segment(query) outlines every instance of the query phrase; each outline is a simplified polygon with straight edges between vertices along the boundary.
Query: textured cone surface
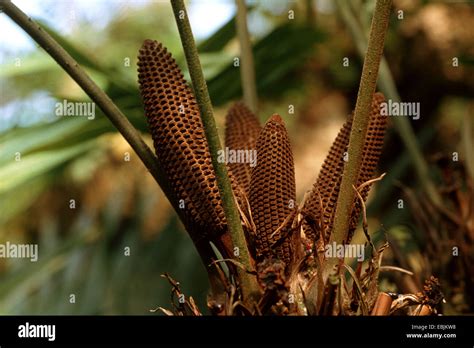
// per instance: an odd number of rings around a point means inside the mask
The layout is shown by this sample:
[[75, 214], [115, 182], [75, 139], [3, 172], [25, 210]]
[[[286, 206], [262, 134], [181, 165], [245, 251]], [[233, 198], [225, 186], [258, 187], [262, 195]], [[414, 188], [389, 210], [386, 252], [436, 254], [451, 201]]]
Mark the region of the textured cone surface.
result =
[[[383, 93], [375, 93], [372, 102], [370, 114], [370, 119], [365, 140], [362, 163], [358, 178], [356, 188], [369, 180], [373, 179], [383, 147], [385, 134], [387, 123], [387, 116], [381, 115], [381, 103], [386, 102]], [[356, 197], [353, 210], [352, 210], [350, 226], [347, 241], [348, 243], [352, 238], [353, 234], [358, 224], [362, 207], [359, 199]], [[367, 185], [360, 192], [365, 203], [370, 190], [371, 185]]]
[[[226, 117], [225, 140], [225, 144], [228, 149], [234, 151], [247, 150], [241, 153], [247, 157], [248, 151], [254, 151], [256, 146], [256, 142], [261, 129], [259, 122], [254, 114], [241, 102], [236, 102], [229, 110]], [[238, 163], [229, 163], [228, 166], [237, 180], [243, 191], [248, 194], [251, 177], [251, 163], [239, 161]]]
[[204, 237], [203, 231], [213, 234], [219, 234], [225, 231], [226, 227], [225, 217], [207, 142], [198, 106], [192, 93], [174, 59], [160, 43], [150, 40], [146, 40], [139, 52], [138, 71], [140, 90], [145, 107], [145, 111], [159, 164], [164, 168], [178, 205], [183, 206], [183, 211], [179, 212], [184, 219], [183, 223], [193, 239], [198, 240]]
[[311, 241], [315, 241], [319, 239], [320, 235], [326, 236], [333, 222], [335, 210], [344, 164], [344, 153], [347, 151], [352, 123], [352, 117], [345, 122], [332, 145], [328, 154], [322, 166], [318, 177], [309, 196], [305, 202], [303, 210], [307, 215], [307, 219], [303, 223], [304, 232], [309, 237]]
[[[337, 201], [345, 163], [344, 156], [348, 149], [350, 135], [353, 119], [353, 114], [344, 124], [332, 145], [311, 192], [306, 201], [303, 210], [306, 214], [307, 218], [303, 225], [305, 233], [312, 241], [317, 241], [321, 234], [328, 242], [333, 226]], [[357, 187], [368, 180], [372, 179], [382, 150], [387, 118], [380, 114], [380, 104], [385, 100], [383, 94], [375, 93], [372, 101], [369, 124], [365, 140], [362, 161], [357, 183]], [[357, 225], [361, 209], [360, 203], [357, 199], [352, 210], [349, 234], [349, 241]], [[362, 190], [361, 195], [365, 201], [370, 189], [370, 184]]]
[[[257, 165], [252, 170], [249, 201], [252, 213], [253, 220], [256, 226], [256, 257], [259, 262], [272, 257], [278, 258], [288, 266], [291, 262], [291, 245], [290, 238], [280, 238], [286, 233], [282, 231], [272, 236], [275, 231], [282, 225], [285, 220], [294, 210], [293, 206], [296, 198], [294, 168], [292, 152], [287, 132], [280, 116], [274, 115], [266, 124], [259, 135], [256, 146], [257, 152]], [[280, 242], [275, 246], [271, 247], [276, 241]]]

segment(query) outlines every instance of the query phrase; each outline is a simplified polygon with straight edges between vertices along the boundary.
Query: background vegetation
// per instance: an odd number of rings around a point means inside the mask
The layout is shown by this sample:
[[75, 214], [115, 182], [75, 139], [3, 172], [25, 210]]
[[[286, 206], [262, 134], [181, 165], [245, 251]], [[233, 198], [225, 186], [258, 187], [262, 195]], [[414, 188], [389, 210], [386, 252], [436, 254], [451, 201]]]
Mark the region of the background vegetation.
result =
[[[90, 101], [42, 49], [19, 56], [4, 46], [1, 50], [0, 82], [0, 243], [39, 243], [40, 261], [0, 259], [0, 314], [147, 314], [149, 310], [169, 303], [169, 284], [159, 276], [166, 271], [180, 282], [185, 293], [194, 297], [201, 308], [205, 307], [207, 287], [206, 275], [192, 244], [162, 193], [137, 157], [98, 109], [96, 118], [54, 116], [55, 101]], [[289, 128], [295, 154], [298, 195], [301, 199], [314, 181], [320, 164], [345, 117], [354, 106], [362, 65], [353, 28], [331, 1], [265, 2], [250, 2], [250, 28], [253, 39], [257, 86], [260, 103], [259, 117], [263, 123], [274, 112], [282, 114]], [[473, 201], [468, 199], [474, 176], [473, 150], [474, 34], [468, 29], [474, 18], [473, 4], [468, 3], [442, 3], [394, 0], [394, 10], [386, 43], [385, 55], [401, 100], [421, 102], [421, 119], [410, 122], [416, 133], [417, 144], [430, 168], [430, 178], [440, 191], [449, 185], [443, 175], [447, 166], [460, 175], [458, 191], [467, 196], [467, 213], [463, 216], [452, 201], [444, 204], [465, 222], [468, 245], [474, 243]], [[376, 242], [391, 241], [391, 247], [383, 263], [401, 266], [415, 272], [413, 277], [387, 273], [379, 287], [385, 291], [412, 292], [421, 290], [423, 280], [433, 274], [439, 277], [448, 301], [442, 309], [447, 314], [473, 312], [472, 291], [469, 298], [469, 277], [463, 281], [460, 266], [452, 263], [449, 227], [436, 238], [430, 237], [430, 227], [419, 223], [421, 213], [433, 220], [432, 228], [441, 230], [437, 214], [415, 204], [426, 199], [415, 178], [414, 167], [403, 142], [392, 126], [388, 136], [380, 170], [388, 174], [376, 187], [369, 201], [369, 229]], [[144, 39], [151, 38], [163, 42], [174, 55], [182, 69], [186, 68], [170, 5], [166, 2], [151, 2], [136, 6], [122, 6], [105, 27], [82, 16], [67, 36], [48, 22], [43, 24], [127, 115], [136, 128], [148, 134], [137, 86], [136, 55]], [[241, 98], [240, 74], [233, 60], [238, 54], [234, 17], [209, 37], [200, 40], [199, 49], [218, 124], [222, 126], [225, 113], [231, 102]], [[367, 32], [373, 1], [351, 1], [348, 9], [363, 33]], [[430, 244], [440, 245], [441, 262], [437, 261]], [[459, 152], [459, 163], [452, 163], [453, 152]], [[458, 57], [459, 67], [452, 67], [452, 57]], [[409, 200], [404, 193], [413, 192], [415, 199]], [[363, 241], [363, 234], [359, 233], [353, 242]], [[76, 295], [76, 303], [69, 303], [71, 293]], [[349, 58], [349, 66], [343, 66], [343, 57]], [[70, 208], [70, 199], [75, 199], [75, 209]], [[125, 247], [130, 247], [130, 256], [124, 255]], [[399, 209], [399, 198], [406, 203]], [[14, 161], [18, 152], [22, 161]]]

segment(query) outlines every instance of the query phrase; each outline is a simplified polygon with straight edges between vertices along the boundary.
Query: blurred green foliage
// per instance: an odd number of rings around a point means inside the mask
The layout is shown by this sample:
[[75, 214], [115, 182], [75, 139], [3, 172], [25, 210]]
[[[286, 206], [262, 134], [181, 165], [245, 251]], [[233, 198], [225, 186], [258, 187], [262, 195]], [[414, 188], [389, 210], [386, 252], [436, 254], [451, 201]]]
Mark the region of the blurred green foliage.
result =
[[[9, 260], [0, 273], [0, 314], [143, 314], [156, 307], [169, 305], [169, 284], [159, 276], [166, 271], [180, 282], [185, 293], [194, 297], [201, 308], [205, 308], [207, 285], [205, 273], [192, 244], [175, 217], [169, 220], [163, 229], [151, 238], [144, 239], [140, 232], [148, 207], [141, 203], [147, 198], [139, 192], [134, 195], [135, 210], [132, 218], [120, 216], [125, 198], [119, 194], [108, 197], [105, 205], [93, 213], [80, 203], [65, 227], [52, 216], [44, 216], [33, 222], [28, 217], [36, 201], [44, 194], [62, 187], [86, 185], [71, 179], [70, 173], [86, 167], [90, 172], [99, 171], [104, 161], [96, 160], [107, 155], [100, 137], [115, 131], [109, 121], [97, 110], [95, 120], [88, 120], [84, 117], [53, 117], [55, 100], [84, 101], [89, 100], [44, 51], [39, 49], [22, 58], [22, 69], [10, 64], [1, 65], [0, 76], [5, 92], [2, 96], [2, 104], [21, 101], [26, 104], [36, 92], [41, 91], [52, 97], [49, 112], [35, 117], [36, 121], [27, 127], [9, 127], [0, 134], [0, 244], [12, 238], [10, 228], [23, 220], [28, 220], [29, 229], [14, 238], [16, 242], [39, 242], [40, 258], [36, 264], [26, 260]], [[136, 56], [142, 41], [150, 37], [163, 42], [173, 54], [186, 74], [181, 48], [170, 11], [165, 5], [152, 3], [145, 8], [135, 10], [126, 17], [120, 16], [99, 33], [89, 28], [67, 37], [45, 24], [41, 24], [78, 62], [123, 111], [138, 130], [148, 132], [136, 83]], [[302, 67], [317, 42], [324, 38], [320, 32], [301, 23], [275, 20], [273, 30], [256, 41], [254, 49], [259, 96], [268, 99], [277, 98], [292, 88], [300, 88], [293, 74]], [[233, 55], [226, 49], [235, 39], [235, 17], [198, 46], [214, 106], [220, 106], [241, 96], [239, 68], [233, 66]], [[124, 247], [130, 247], [130, 256], [124, 256]], [[75, 305], [69, 302], [71, 294], [75, 294]], [[131, 66], [124, 64], [128, 58]]]

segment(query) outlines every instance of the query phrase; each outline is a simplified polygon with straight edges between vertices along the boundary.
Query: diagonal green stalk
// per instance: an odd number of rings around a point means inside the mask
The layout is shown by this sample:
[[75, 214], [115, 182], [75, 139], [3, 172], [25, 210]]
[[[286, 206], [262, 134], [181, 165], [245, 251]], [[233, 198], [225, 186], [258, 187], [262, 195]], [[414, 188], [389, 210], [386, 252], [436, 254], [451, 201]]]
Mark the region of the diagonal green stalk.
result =
[[258, 296], [259, 290], [255, 276], [250, 274], [246, 270], [253, 270], [250, 254], [248, 250], [240, 219], [227, 170], [225, 163], [218, 162], [218, 154], [222, 149], [213, 114], [213, 110], [209, 94], [202, 70], [197, 49], [185, 6], [183, 0], [171, 0], [173, 10], [194, 89], [194, 91], [200, 110], [205, 133], [208, 143], [213, 166], [216, 174], [217, 182], [222, 199], [224, 211], [226, 216], [229, 231], [234, 247], [238, 252], [238, 260], [246, 269], [236, 268], [241, 292], [244, 302], [251, 307]]
[[[376, 85], [380, 62], [382, 57], [385, 38], [388, 27], [390, 12], [392, 0], [377, 0], [372, 22], [362, 73], [350, 136], [348, 154], [349, 159], [345, 164], [336, 207], [334, 226], [329, 243], [335, 242], [339, 244], [343, 243], [347, 236], [353, 204], [355, 197], [355, 193], [353, 189], [357, 182], [362, 161], [365, 139], [369, 122], [369, 115], [371, 108], [371, 104]], [[336, 258], [328, 258], [322, 275], [326, 279], [333, 270], [339, 260]]]
[[237, 10], [236, 21], [237, 31], [240, 47], [240, 53], [241, 57], [240, 68], [241, 81], [244, 98], [245, 103], [253, 113], [257, 114], [257, 95], [255, 75], [252, 47], [247, 25], [247, 8], [244, 0], [236, 0]]
[[313, 0], [306, 0], [305, 2], [306, 20], [306, 24], [309, 26], [314, 26], [316, 21], [316, 15], [314, 5], [315, 5]]
[[[420, 150], [413, 130], [407, 118], [401, 117], [394, 117], [393, 123], [408, 152], [419, 181], [421, 185], [432, 201], [437, 205], [441, 204], [441, 198], [433, 183], [432, 179], [430, 178], [428, 166]], [[345, 0], [335, 0], [342, 18], [347, 26], [354, 39], [359, 54], [363, 57], [367, 46], [367, 38], [364, 31], [354, 14], [349, 3]], [[382, 57], [379, 74], [380, 76], [378, 83], [381, 90], [388, 98], [395, 102], [400, 102], [401, 100], [396, 87], [389, 67], [386, 59]]]

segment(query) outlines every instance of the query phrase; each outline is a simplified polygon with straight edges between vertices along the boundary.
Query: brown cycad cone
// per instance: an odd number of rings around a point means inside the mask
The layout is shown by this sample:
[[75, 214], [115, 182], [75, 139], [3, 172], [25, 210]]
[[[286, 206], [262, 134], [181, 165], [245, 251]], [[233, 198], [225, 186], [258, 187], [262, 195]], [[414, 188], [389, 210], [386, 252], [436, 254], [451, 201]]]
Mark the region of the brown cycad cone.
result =
[[226, 221], [207, 142], [198, 106], [191, 90], [184, 80], [183, 74], [166, 48], [156, 41], [146, 39], [139, 52], [138, 71], [140, 90], [145, 107], [145, 111], [159, 164], [163, 167], [174, 195], [175, 202], [179, 209], [178, 213], [181, 217], [189, 234], [196, 243], [208, 238], [212, 239], [223, 234], [226, 230]]
[[[303, 208], [306, 218], [303, 224], [304, 232], [311, 241], [316, 242], [322, 234], [327, 243], [333, 227], [337, 201], [344, 168], [344, 155], [348, 150], [349, 140], [353, 119], [352, 115], [344, 124], [331, 147], [311, 192], [306, 200]], [[382, 93], [375, 93], [372, 100], [369, 124], [366, 136], [361, 166], [356, 187], [371, 179], [372, 179], [382, 150], [387, 118], [380, 114], [380, 105], [385, 99]], [[347, 242], [349, 242], [358, 223], [361, 209], [360, 201], [356, 200], [353, 208]], [[365, 202], [370, 188], [370, 184], [362, 189], [361, 195]]]
[[304, 203], [303, 211], [307, 217], [303, 222], [303, 228], [306, 235], [311, 241], [315, 242], [323, 235], [327, 240], [329, 236], [329, 231], [333, 221], [344, 165], [343, 155], [347, 150], [352, 123], [352, 116], [343, 125], [331, 147], [329, 152], [321, 168], [320, 172], [311, 192]]
[[283, 226], [285, 221], [295, 209], [295, 202], [296, 198], [294, 166], [292, 151], [286, 130], [283, 121], [279, 115], [273, 115], [266, 124], [259, 135], [256, 146], [257, 152], [257, 165], [252, 169], [249, 200], [253, 221], [256, 227], [256, 239], [255, 247], [257, 263], [269, 258], [276, 258], [284, 262], [287, 267], [291, 264], [293, 252], [292, 248], [291, 237], [288, 232], [288, 227], [291, 222]]
[[[371, 106], [370, 119], [366, 136], [361, 167], [360, 170], [356, 187], [358, 187], [369, 180], [373, 179], [383, 147], [385, 133], [387, 125], [387, 116], [381, 114], [381, 103], [385, 102], [385, 98], [383, 94], [379, 92], [374, 94], [372, 104]], [[354, 203], [354, 207], [351, 216], [350, 228], [346, 242], [350, 242], [354, 232], [357, 227], [362, 208], [360, 200], [356, 198]], [[360, 192], [365, 203], [372, 185], [371, 184], [362, 188]]]
[[[241, 102], [236, 102], [229, 110], [226, 117], [225, 138], [225, 144], [228, 149], [233, 151], [246, 150], [241, 154], [247, 156], [248, 151], [254, 151], [256, 146], [256, 142], [261, 129], [259, 122], [255, 115]], [[250, 186], [251, 174], [251, 163], [243, 163], [241, 161], [236, 163], [229, 163], [228, 166], [243, 191], [247, 194]]]

